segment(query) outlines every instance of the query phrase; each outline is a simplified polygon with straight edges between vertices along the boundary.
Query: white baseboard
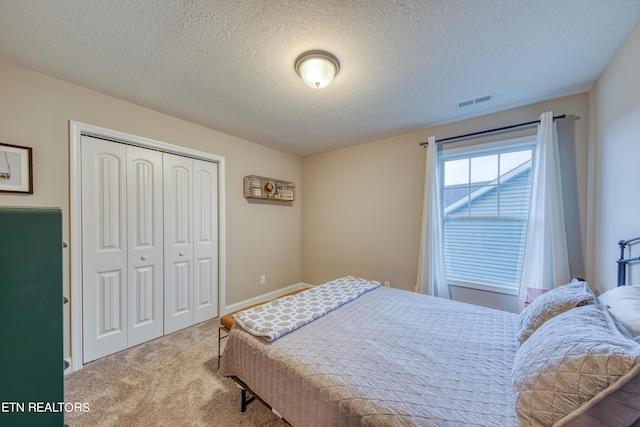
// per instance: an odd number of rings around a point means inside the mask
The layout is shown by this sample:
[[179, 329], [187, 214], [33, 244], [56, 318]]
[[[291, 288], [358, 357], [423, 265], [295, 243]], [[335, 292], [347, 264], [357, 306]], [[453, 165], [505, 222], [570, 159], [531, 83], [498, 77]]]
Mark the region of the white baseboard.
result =
[[235, 311], [240, 310], [246, 307], [275, 299], [283, 295], [303, 288], [310, 287], [314, 287], [314, 285], [307, 284], [302, 282], [274, 291], [264, 294], [229, 305], [224, 307], [224, 312], [219, 315], [222, 316]]

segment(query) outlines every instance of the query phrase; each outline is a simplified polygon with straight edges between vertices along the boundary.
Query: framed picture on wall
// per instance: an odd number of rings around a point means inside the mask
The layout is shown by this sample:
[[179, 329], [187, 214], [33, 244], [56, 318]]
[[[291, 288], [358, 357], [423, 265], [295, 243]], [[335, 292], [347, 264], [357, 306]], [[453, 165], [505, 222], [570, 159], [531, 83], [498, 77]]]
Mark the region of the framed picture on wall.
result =
[[32, 148], [0, 143], [0, 192], [7, 193], [22, 193], [33, 194]]

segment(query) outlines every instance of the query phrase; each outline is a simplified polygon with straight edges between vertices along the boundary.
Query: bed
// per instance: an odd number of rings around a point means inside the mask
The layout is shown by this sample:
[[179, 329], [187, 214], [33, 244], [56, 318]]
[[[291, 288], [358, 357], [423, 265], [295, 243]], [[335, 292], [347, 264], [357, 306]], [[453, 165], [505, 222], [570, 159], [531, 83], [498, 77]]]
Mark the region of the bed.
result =
[[[275, 302], [275, 306], [262, 306], [243, 312], [231, 330], [223, 353], [220, 374], [233, 378], [247, 392], [260, 400], [293, 426], [443, 426], [592, 425], [630, 425], [640, 417], [640, 344], [623, 332], [607, 310], [596, 299], [585, 282], [568, 284], [540, 296], [520, 315], [386, 287], [358, 278], [346, 277]], [[296, 306], [298, 300], [337, 283], [347, 286], [367, 284], [367, 290], [334, 306], [326, 312], [274, 336], [245, 321], [257, 316], [264, 323], [265, 313], [287, 306], [290, 312], [303, 312], [306, 308]]]

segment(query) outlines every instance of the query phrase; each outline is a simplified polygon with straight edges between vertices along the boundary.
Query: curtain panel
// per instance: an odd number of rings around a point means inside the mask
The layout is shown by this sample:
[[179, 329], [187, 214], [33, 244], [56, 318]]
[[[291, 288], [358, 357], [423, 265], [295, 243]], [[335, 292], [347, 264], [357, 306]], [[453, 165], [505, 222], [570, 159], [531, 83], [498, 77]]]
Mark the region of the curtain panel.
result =
[[570, 277], [565, 227], [557, 131], [552, 112], [546, 112], [541, 115], [538, 127], [536, 148], [533, 165], [532, 190], [521, 279], [516, 309], [518, 313], [524, 308], [528, 287], [534, 291], [549, 290], [569, 282]]
[[416, 290], [421, 293], [446, 298], [450, 298], [446, 275], [443, 243], [442, 216], [441, 178], [437, 143], [434, 136], [429, 136], [426, 149], [425, 174], [422, 224], [418, 274]]

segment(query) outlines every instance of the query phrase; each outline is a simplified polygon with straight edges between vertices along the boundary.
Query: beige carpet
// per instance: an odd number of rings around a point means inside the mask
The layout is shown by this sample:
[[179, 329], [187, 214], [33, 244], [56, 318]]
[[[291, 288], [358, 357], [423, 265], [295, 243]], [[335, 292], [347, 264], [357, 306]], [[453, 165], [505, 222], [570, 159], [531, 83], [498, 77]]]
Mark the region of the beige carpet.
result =
[[260, 402], [256, 401], [249, 405], [245, 413], [240, 413], [240, 390], [233, 381], [217, 374], [217, 340], [218, 320], [214, 319], [89, 363], [81, 370], [65, 375], [65, 402], [86, 403], [83, 410], [66, 413], [64, 422], [72, 427], [122, 426], [126, 427], [147, 426], [275, 426], [280, 427], [288, 425], [278, 418]]

